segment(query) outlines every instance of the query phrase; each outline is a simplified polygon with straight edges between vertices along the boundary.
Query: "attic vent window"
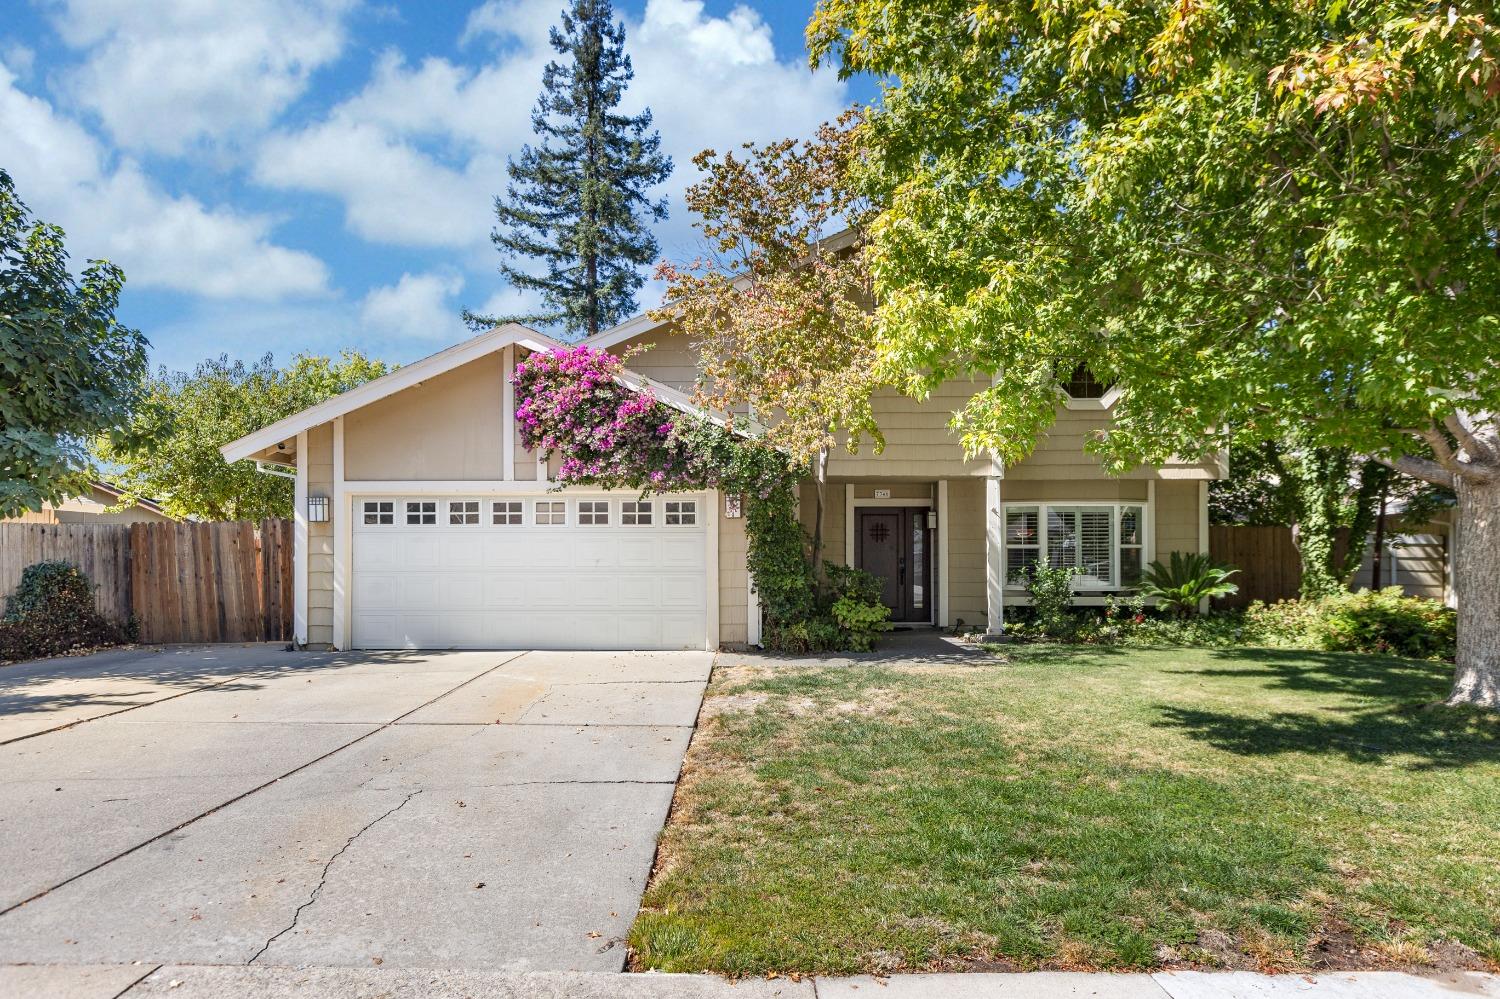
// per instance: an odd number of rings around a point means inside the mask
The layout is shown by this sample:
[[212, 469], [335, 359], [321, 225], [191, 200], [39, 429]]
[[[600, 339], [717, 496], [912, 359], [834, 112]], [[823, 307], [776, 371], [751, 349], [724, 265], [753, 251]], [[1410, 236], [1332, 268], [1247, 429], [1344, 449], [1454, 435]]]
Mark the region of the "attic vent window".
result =
[[1096, 378], [1085, 364], [1079, 364], [1072, 370], [1071, 374], [1062, 381], [1063, 388], [1069, 397], [1075, 399], [1101, 399], [1110, 389], [1110, 385]]

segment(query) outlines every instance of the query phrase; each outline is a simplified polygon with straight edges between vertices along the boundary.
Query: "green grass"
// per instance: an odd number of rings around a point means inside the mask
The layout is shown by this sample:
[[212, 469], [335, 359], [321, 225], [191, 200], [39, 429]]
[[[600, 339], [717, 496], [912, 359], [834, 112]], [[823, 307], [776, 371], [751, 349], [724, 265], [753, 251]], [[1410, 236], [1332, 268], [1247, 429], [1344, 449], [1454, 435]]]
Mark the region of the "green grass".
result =
[[711, 686], [706, 720], [695, 737], [654, 877], [631, 935], [635, 967], [734, 974], [871, 972], [950, 967], [1142, 968], [1186, 965], [1275, 969], [1472, 964], [1495, 966], [1500, 956], [1500, 727], [1494, 717], [1429, 705], [1447, 692], [1447, 668], [1413, 660], [1289, 650], [1134, 650], [1031, 646], [974, 665], [739, 668], [725, 656]]

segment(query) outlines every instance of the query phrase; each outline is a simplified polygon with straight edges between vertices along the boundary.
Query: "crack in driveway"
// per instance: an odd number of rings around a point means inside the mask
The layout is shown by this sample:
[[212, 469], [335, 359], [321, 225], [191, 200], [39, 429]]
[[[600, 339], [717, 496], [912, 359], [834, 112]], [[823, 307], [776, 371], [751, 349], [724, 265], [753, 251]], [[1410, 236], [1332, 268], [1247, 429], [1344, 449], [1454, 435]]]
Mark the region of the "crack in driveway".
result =
[[281, 937], [295, 929], [303, 913], [316, 902], [325, 886], [332, 866], [356, 841], [373, 827], [404, 807], [415, 797], [423, 792], [421, 788], [407, 794], [402, 801], [375, 818], [351, 835], [346, 841], [329, 859], [325, 864], [318, 880], [307, 900], [296, 909], [289, 924], [271, 937], [266, 942], [245, 964], [254, 964]]

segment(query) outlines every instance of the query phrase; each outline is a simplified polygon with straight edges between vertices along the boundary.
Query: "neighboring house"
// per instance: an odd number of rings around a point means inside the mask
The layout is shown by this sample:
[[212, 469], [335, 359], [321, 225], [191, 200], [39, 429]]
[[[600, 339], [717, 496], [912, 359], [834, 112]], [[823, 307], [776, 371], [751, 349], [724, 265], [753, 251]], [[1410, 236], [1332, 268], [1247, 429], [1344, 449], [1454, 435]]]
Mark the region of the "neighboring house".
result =
[[26, 513], [0, 521], [6, 523], [62, 524], [129, 524], [143, 522], [170, 522], [176, 519], [164, 513], [155, 501], [143, 498], [121, 509], [112, 509], [120, 504], [124, 492], [104, 481], [93, 481], [86, 493], [68, 499], [57, 505], [45, 504], [40, 511]]
[[[1452, 608], [1457, 606], [1457, 596], [1452, 585], [1454, 537], [1450, 510], [1443, 510], [1426, 523], [1409, 524], [1404, 517], [1404, 504], [1393, 504], [1387, 508], [1387, 522], [1380, 588], [1399, 587], [1406, 594], [1441, 601]], [[1373, 535], [1371, 535], [1362, 564], [1351, 579], [1350, 588], [1356, 590], [1373, 588]]]
[[[225, 459], [271, 462], [296, 473], [295, 631], [300, 642], [341, 648], [478, 647], [637, 649], [713, 648], [758, 642], [761, 618], [745, 565], [746, 537], [738, 503], [713, 491], [654, 497], [576, 487], [555, 493], [550, 469], [519, 445], [511, 374], [518, 359], [557, 343], [514, 323], [488, 332], [226, 445]], [[875, 409], [887, 442], [883, 453], [834, 454], [829, 467], [826, 558], [866, 568], [887, 580], [885, 598], [899, 622], [996, 629], [1007, 605], [1025, 603], [1022, 570], [1041, 559], [1077, 567], [1081, 603], [1097, 602], [1136, 579], [1143, 564], [1172, 551], [1208, 551], [1207, 482], [1225, 474], [1223, 460], [1176, 462], [1111, 478], [1084, 449], [1085, 440], [1108, 422], [1115, 393], [1077, 372], [1056, 423], [1027, 461], [1006, 468], [987, 458], [967, 458], [948, 421], [982, 382], [953, 381], [921, 403], [891, 391], [878, 394]], [[630, 372], [667, 404], [688, 410], [698, 355], [672, 326], [639, 316], [589, 341], [612, 352], [652, 344], [631, 360]], [[811, 516], [811, 489], [802, 490], [804, 517]]]

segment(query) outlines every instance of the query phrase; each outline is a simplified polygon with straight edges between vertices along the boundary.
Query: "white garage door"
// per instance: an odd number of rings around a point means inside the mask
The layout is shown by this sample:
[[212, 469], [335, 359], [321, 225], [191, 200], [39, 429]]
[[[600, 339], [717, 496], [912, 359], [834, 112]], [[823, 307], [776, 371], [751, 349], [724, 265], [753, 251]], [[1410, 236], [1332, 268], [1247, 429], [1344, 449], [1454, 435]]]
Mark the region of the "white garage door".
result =
[[707, 510], [703, 496], [640, 497], [636, 494], [555, 494], [509, 497], [354, 497], [352, 600], [353, 645], [358, 648], [702, 649], [706, 641]]

